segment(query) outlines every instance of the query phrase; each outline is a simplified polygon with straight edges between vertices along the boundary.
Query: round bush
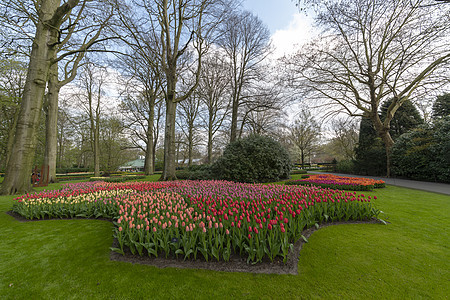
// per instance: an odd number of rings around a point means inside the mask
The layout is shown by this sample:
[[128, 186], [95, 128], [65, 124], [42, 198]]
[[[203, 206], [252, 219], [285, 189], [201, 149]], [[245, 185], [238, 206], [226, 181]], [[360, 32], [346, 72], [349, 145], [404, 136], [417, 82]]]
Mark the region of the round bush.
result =
[[216, 179], [220, 179], [238, 182], [246, 182], [250, 183], [257, 182], [271, 182], [289, 178], [291, 164], [288, 152], [277, 142], [271, 138], [263, 136], [253, 135], [229, 144], [226, 148], [223, 155], [212, 166], [212, 173]]

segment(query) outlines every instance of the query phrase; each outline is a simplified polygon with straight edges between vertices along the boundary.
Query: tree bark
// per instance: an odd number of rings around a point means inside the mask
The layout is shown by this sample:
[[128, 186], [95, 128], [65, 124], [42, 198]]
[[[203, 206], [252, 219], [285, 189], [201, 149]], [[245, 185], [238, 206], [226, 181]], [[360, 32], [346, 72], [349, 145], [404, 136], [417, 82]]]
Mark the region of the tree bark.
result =
[[301, 160], [302, 170], [304, 167], [304, 150], [302, 149], [300, 149], [301, 153]]
[[[100, 111], [101, 83], [100, 85], [99, 83], [96, 107], [94, 113], [93, 102], [93, 98], [94, 96], [92, 90], [92, 86], [88, 86], [89, 115], [90, 129], [90, 139], [94, 160], [94, 177], [100, 177], [100, 171], [99, 140], [100, 115]], [[92, 85], [92, 81], [88, 84]], [[88, 75], [92, 77], [92, 74]]]
[[239, 101], [237, 99], [233, 99], [232, 110], [231, 126], [230, 139], [230, 143], [236, 141], [237, 137], [237, 118], [239, 105]]
[[193, 124], [189, 124], [188, 142], [188, 165], [189, 167], [192, 166], [193, 150]]
[[147, 133], [147, 141], [145, 157], [144, 171], [145, 175], [150, 175], [154, 173], [154, 158], [153, 160], [154, 154], [153, 128], [154, 124], [154, 103], [150, 107], [148, 122]]
[[149, 106], [148, 105], [149, 111], [149, 115], [147, 124], [146, 137], [147, 141], [146, 146], [145, 158], [144, 167], [144, 171], [145, 175], [150, 175], [154, 173], [154, 134], [153, 130], [154, 126], [154, 119], [155, 111], [154, 113], [155, 105], [155, 94], [148, 95], [148, 91], [146, 96]]
[[164, 166], [162, 175], [160, 180], [176, 180], [176, 168], [175, 153], [176, 149], [175, 144], [175, 119], [176, 109], [177, 103], [173, 101], [174, 93], [167, 95], [166, 104], [166, 118], [164, 146]]
[[207, 147], [208, 151], [208, 157], [207, 155], [208, 164], [211, 164], [212, 160], [212, 155], [213, 137], [213, 133], [211, 117], [208, 126], [208, 143]]
[[30, 175], [32, 168], [35, 152], [37, 140], [37, 136], [36, 132], [39, 124], [45, 90], [50, 64], [50, 60], [54, 55], [56, 48], [55, 44], [58, 36], [58, 28], [52, 19], [60, 4], [60, 0], [49, 0], [42, 2], [40, 9], [40, 17], [36, 27], [36, 31], [32, 46], [27, 76], [20, 108], [11, 156], [7, 165], [5, 178], [2, 187], [1, 194], [14, 194], [27, 192], [31, 190], [31, 184]]
[[[384, 125], [379, 116], [378, 113], [374, 113], [376, 114], [372, 114], [371, 118], [377, 133], [384, 143], [385, 147], [386, 155], [386, 177], [390, 178], [391, 174], [390, 170], [391, 162], [391, 156], [392, 148], [394, 144], [394, 140], [392, 138], [390, 134], [390, 128], [385, 125]], [[388, 124], [390, 123], [390, 119], [387, 123]]]
[[46, 126], [46, 138], [44, 158], [44, 166], [48, 166], [48, 174], [46, 167], [42, 178], [45, 183], [48, 177], [48, 182], [51, 183], [56, 182], [56, 169], [57, 147], [57, 129], [58, 107], [58, 102], [60, 87], [58, 81], [58, 66], [55, 62], [50, 68], [48, 80], [48, 91], [45, 98]]
[[[97, 112], [95, 120], [94, 133], [94, 150], [93, 148], [94, 154], [94, 176], [99, 178], [100, 174], [100, 159], [99, 146], [99, 142], [100, 116], [97, 107]], [[99, 107], [99, 103], [98, 101], [98, 105]]]

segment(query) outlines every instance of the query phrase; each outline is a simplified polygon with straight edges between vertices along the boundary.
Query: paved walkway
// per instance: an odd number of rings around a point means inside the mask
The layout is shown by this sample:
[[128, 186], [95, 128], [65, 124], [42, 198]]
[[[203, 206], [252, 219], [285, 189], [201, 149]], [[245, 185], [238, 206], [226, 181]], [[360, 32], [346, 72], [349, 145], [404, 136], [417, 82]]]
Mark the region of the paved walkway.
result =
[[[391, 178], [368, 176], [355, 175], [336, 173], [327, 173], [341, 176], [354, 177], [359, 177], [372, 178], [378, 180], [382, 180], [386, 182], [386, 184], [391, 185], [398, 186], [427, 191], [439, 193], [447, 195], [450, 195], [450, 184], [430, 182], [419, 181], [402, 179], [395, 178]], [[317, 174], [324, 174], [324, 172], [308, 171], [308, 173]]]

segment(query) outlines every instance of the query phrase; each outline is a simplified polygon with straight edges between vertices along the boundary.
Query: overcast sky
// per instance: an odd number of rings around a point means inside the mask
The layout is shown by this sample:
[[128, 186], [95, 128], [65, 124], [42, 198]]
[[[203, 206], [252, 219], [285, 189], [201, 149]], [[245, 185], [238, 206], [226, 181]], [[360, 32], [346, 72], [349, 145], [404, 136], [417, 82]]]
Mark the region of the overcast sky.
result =
[[298, 49], [298, 45], [303, 43], [313, 36], [315, 31], [312, 26], [313, 22], [311, 15], [306, 16], [304, 13], [300, 13], [292, 0], [243, 0], [243, 8], [252, 12], [258, 16], [268, 27], [272, 36], [272, 43], [275, 48], [275, 57], [279, 57], [293, 52]]

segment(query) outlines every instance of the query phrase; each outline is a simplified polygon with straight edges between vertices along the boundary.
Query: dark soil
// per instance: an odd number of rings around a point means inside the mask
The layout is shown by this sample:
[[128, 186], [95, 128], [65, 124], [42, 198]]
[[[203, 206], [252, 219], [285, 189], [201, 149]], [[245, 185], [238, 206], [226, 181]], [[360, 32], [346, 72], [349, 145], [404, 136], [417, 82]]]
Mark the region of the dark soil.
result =
[[[205, 261], [201, 254], [199, 256], [202, 258], [195, 260], [191, 259], [187, 260], [183, 260], [180, 254], [180, 258], [172, 257], [154, 257], [134, 255], [126, 250], [124, 255], [111, 251], [110, 256], [110, 260], [117, 261], [127, 262], [135, 264], [141, 264], [154, 266], [160, 268], [195, 269], [203, 269], [216, 271], [257, 273], [266, 274], [285, 274], [298, 275], [298, 262], [301, 249], [306, 242], [301, 237], [294, 245], [293, 249], [288, 256], [287, 262], [283, 263], [282, 259], [278, 258], [272, 262], [268, 260], [255, 264], [247, 263], [246, 259], [236, 255], [232, 255], [229, 262], [221, 261]], [[366, 221], [353, 221], [333, 222], [320, 224], [318, 228], [314, 227], [307, 229], [303, 231], [303, 236], [307, 239], [317, 230], [328, 226], [346, 224], [369, 224], [382, 223], [376, 219]], [[40, 220], [29, 220], [14, 212], [8, 210], [7, 214], [13, 217], [20, 222], [38, 221]], [[118, 248], [118, 242], [114, 239], [112, 247]], [[111, 221], [110, 219], [100, 218], [96, 220], [104, 220]]]

